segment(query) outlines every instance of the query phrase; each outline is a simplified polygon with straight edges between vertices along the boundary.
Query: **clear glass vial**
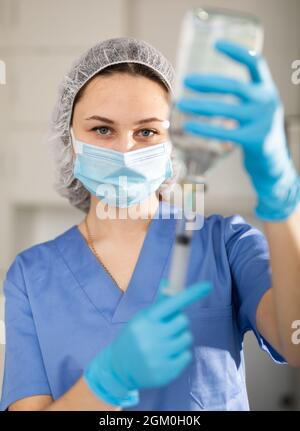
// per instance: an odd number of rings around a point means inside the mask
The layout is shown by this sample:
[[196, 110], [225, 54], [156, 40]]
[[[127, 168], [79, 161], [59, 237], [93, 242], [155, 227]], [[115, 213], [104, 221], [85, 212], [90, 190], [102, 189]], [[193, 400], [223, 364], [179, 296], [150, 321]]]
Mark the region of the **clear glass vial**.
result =
[[218, 52], [214, 47], [215, 42], [220, 39], [224, 39], [241, 44], [258, 53], [262, 51], [263, 39], [263, 29], [257, 18], [251, 15], [225, 10], [198, 7], [187, 11], [184, 16], [181, 27], [177, 54], [175, 88], [170, 117], [170, 136], [180, 164], [181, 181], [199, 183], [205, 182], [205, 174], [220, 160], [234, 149], [234, 145], [228, 142], [221, 142], [217, 140], [204, 138], [184, 132], [182, 126], [183, 122], [188, 120], [205, 121], [215, 124], [231, 127], [230, 121], [220, 118], [210, 118], [197, 115], [188, 115], [176, 109], [174, 101], [182, 97], [197, 98], [205, 97], [230, 102], [230, 96], [205, 94], [189, 90], [183, 86], [183, 80], [186, 75], [192, 73], [210, 74], [227, 76], [237, 79], [248, 81], [249, 75], [245, 67]]

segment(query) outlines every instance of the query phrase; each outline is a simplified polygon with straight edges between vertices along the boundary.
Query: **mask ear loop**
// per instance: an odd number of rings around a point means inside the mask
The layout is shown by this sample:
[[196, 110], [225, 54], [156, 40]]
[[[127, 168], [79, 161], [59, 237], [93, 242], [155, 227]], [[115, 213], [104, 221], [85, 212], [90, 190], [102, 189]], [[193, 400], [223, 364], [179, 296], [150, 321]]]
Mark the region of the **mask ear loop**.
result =
[[70, 130], [71, 141], [75, 154], [77, 154], [81, 153], [80, 148], [78, 145], [76, 140], [74, 134], [72, 126], [71, 125]]
[[[173, 148], [172, 143], [170, 137], [168, 137], [168, 138], [164, 143], [165, 148], [169, 157], [171, 156], [172, 148]], [[167, 130], [169, 129], [170, 125], [170, 121], [168, 120], [164, 120], [162, 124], [162, 127]]]

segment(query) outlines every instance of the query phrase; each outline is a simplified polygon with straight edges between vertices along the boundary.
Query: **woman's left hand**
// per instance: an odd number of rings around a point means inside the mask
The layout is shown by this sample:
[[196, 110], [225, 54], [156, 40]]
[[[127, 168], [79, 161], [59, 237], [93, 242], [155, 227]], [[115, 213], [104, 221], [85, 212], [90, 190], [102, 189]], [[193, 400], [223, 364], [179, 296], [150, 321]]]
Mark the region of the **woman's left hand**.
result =
[[225, 119], [236, 120], [237, 126], [233, 128], [222, 127], [199, 121], [186, 121], [183, 127], [186, 132], [223, 141], [230, 141], [240, 146], [243, 152], [245, 168], [250, 176], [258, 197], [256, 215], [263, 220], [283, 220], [288, 218], [300, 201], [300, 181], [292, 162], [289, 156], [284, 129], [284, 117], [282, 104], [267, 64], [262, 56], [253, 54], [243, 47], [232, 42], [220, 41], [215, 45], [219, 51], [246, 66], [252, 80], [248, 83], [218, 75], [211, 75], [193, 74], [186, 76], [184, 83], [187, 88], [202, 93], [219, 93], [225, 95], [236, 96], [238, 103], [228, 103], [207, 98], [192, 99], [182, 98], [175, 103], [178, 109], [188, 114], [195, 114], [211, 117], [221, 117]]

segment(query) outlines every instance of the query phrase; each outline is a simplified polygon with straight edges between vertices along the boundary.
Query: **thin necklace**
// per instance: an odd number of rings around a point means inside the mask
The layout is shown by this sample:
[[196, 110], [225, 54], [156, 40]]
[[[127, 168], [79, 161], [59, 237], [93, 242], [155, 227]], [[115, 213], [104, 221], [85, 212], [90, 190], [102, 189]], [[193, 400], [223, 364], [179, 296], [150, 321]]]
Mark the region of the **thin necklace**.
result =
[[123, 291], [117, 282], [103, 262], [100, 257], [94, 245], [94, 242], [88, 226], [87, 219], [87, 217], [86, 216], [84, 220], [85, 224], [85, 227], [88, 239], [88, 244], [90, 247], [92, 251], [100, 263], [111, 278], [120, 290]]

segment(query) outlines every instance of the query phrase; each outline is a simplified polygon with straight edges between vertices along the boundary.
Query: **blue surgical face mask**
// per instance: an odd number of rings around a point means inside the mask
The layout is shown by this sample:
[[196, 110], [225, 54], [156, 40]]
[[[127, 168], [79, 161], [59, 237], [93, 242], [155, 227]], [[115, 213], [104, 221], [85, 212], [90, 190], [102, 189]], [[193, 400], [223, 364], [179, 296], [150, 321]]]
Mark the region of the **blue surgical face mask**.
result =
[[171, 143], [169, 140], [162, 143], [123, 153], [109, 149], [97, 147], [75, 139], [73, 132], [71, 127], [71, 134], [73, 142], [73, 146], [76, 156], [74, 167], [74, 177], [80, 180], [88, 191], [109, 205], [125, 208], [141, 202], [154, 193], [165, 180], [172, 177], [173, 173], [170, 156], [171, 150]]

